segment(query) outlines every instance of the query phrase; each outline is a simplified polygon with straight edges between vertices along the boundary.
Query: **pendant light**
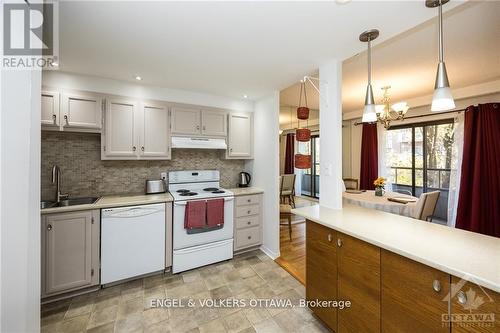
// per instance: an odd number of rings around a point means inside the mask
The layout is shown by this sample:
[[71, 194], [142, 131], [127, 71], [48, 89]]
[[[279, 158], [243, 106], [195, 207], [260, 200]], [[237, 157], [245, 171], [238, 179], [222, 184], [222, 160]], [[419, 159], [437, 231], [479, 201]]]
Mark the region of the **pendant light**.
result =
[[371, 81], [371, 41], [375, 40], [379, 36], [379, 32], [377, 29], [373, 29], [364, 32], [359, 36], [359, 40], [363, 42], [367, 42], [368, 46], [368, 81], [366, 93], [365, 98], [365, 105], [362, 118], [362, 122], [365, 123], [376, 122], [377, 118], [375, 105], [372, 88]]
[[442, 5], [446, 4], [449, 0], [426, 0], [426, 7], [433, 8], [438, 7], [438, 28], [439, 32], [438, 36], [439, 48], [439, 60], [435, 82], [434, 92], [432, 101], [431, 110], [436, 112], [450, 110], [455, 108], [455, 103], [451, 91], [448, 79], [446, 68], [444, 61], [443, 31]]

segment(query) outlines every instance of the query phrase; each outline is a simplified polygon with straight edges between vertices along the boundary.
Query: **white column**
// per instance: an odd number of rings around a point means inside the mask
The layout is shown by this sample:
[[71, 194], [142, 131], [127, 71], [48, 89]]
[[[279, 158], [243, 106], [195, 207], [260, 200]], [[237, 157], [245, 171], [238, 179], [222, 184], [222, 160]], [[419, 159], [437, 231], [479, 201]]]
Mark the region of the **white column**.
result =
[[246, 162], [245, 169], [252, 174], [252, 186], [264, 189], [262, 205], [263, 240], [261, 248], [266, 254], [274, 259], [280, 256], [279, 243], [279, 132], [279, 92], [275, 91], [271, 95], [256, 101], [254, 107], [254, 159]]
[[341, 87], [342, 81], [342, 62], [338, 60], [332, 60], [319, 67], [320, 89], [320, 110], [319, 114], [320, 140], [320, 204], [327, 207], [335, 209], [342, 209], [342, 101]]

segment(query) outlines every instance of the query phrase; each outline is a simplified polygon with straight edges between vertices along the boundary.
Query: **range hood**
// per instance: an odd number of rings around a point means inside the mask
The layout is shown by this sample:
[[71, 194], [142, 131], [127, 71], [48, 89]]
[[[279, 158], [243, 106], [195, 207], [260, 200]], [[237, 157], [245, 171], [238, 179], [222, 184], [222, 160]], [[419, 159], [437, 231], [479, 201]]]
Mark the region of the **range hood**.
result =
[[225, 150], [227, 147], [226, 140], [222, 138], [202, 138], [184, 137], [172, 136], [172, 148], [181, 148], [204, 149], [221, 149]]

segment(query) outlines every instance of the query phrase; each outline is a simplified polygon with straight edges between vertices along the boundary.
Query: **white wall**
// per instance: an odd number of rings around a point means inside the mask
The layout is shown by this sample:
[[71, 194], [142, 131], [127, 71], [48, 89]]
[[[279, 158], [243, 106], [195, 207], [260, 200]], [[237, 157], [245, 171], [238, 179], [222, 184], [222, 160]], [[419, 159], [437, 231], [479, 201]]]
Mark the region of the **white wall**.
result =
[[1, 156], [0, 179], [1, 188], [0, 197], [0, 332], [39, 332], [40, 322], [40, 217], [39, 212], [40, 190], [40, 98], [41, 76], [39, 71], [17, 70], [6, 71], [1, 70], [0, 152]]
[[246, 162], [246, 170], [252, 174], [252, 185], [260, 188], [264, 190], [262, 207], [263, 211], [263, 244], [261, 248], [263, 251], [274, 259], [280, 255], [279, 244], [279, 137], [278, 133], [279, 129], [279, 92], [277, 91], [270, 96], [256, 101], [254, 108], [254, 127], [255, 131], [254, 140], [254, 159]]
[[342, 115], [342, 63], [335, 59], [319, 67], [320, 89], [320, 117], [319, 121], [320, 131], [320, 168], [321, 172], [320, 181], [320, 204], [334, 209], [342, 209], [342, 203]]
[[253, 112], [253, 101], [242, 100], [202, 93], [158, 87], [149, 85], [103, 78], [56, 71], [43, 72], [43, 85], [49, 87], [53, 87], [78, 90], [82, 90], [117, 95], [146, 99], [159, 100], [171, 102], [221, 108], [237, 111]]

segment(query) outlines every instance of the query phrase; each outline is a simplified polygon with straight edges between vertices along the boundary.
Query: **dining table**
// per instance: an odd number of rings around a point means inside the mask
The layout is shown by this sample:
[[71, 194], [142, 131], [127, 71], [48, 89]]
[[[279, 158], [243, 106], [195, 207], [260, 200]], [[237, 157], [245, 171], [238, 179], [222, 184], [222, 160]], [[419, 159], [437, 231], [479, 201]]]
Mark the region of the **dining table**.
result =
[[[409, 217], [414, 217], [416, 207], [418, 198], [409, 195], [396, 192], [387, 191], [381, 196], [376, 196], [374, 190], [367, 190], [359, 193], [347, 192], [343, 192], [343, 203], [361, 206], [367, 208], [375, 209], [391, 213]], [[414, 199], [414, 202], [402, 203], [387, 200], [390, 198], [397, 198], [401, 198]]]

